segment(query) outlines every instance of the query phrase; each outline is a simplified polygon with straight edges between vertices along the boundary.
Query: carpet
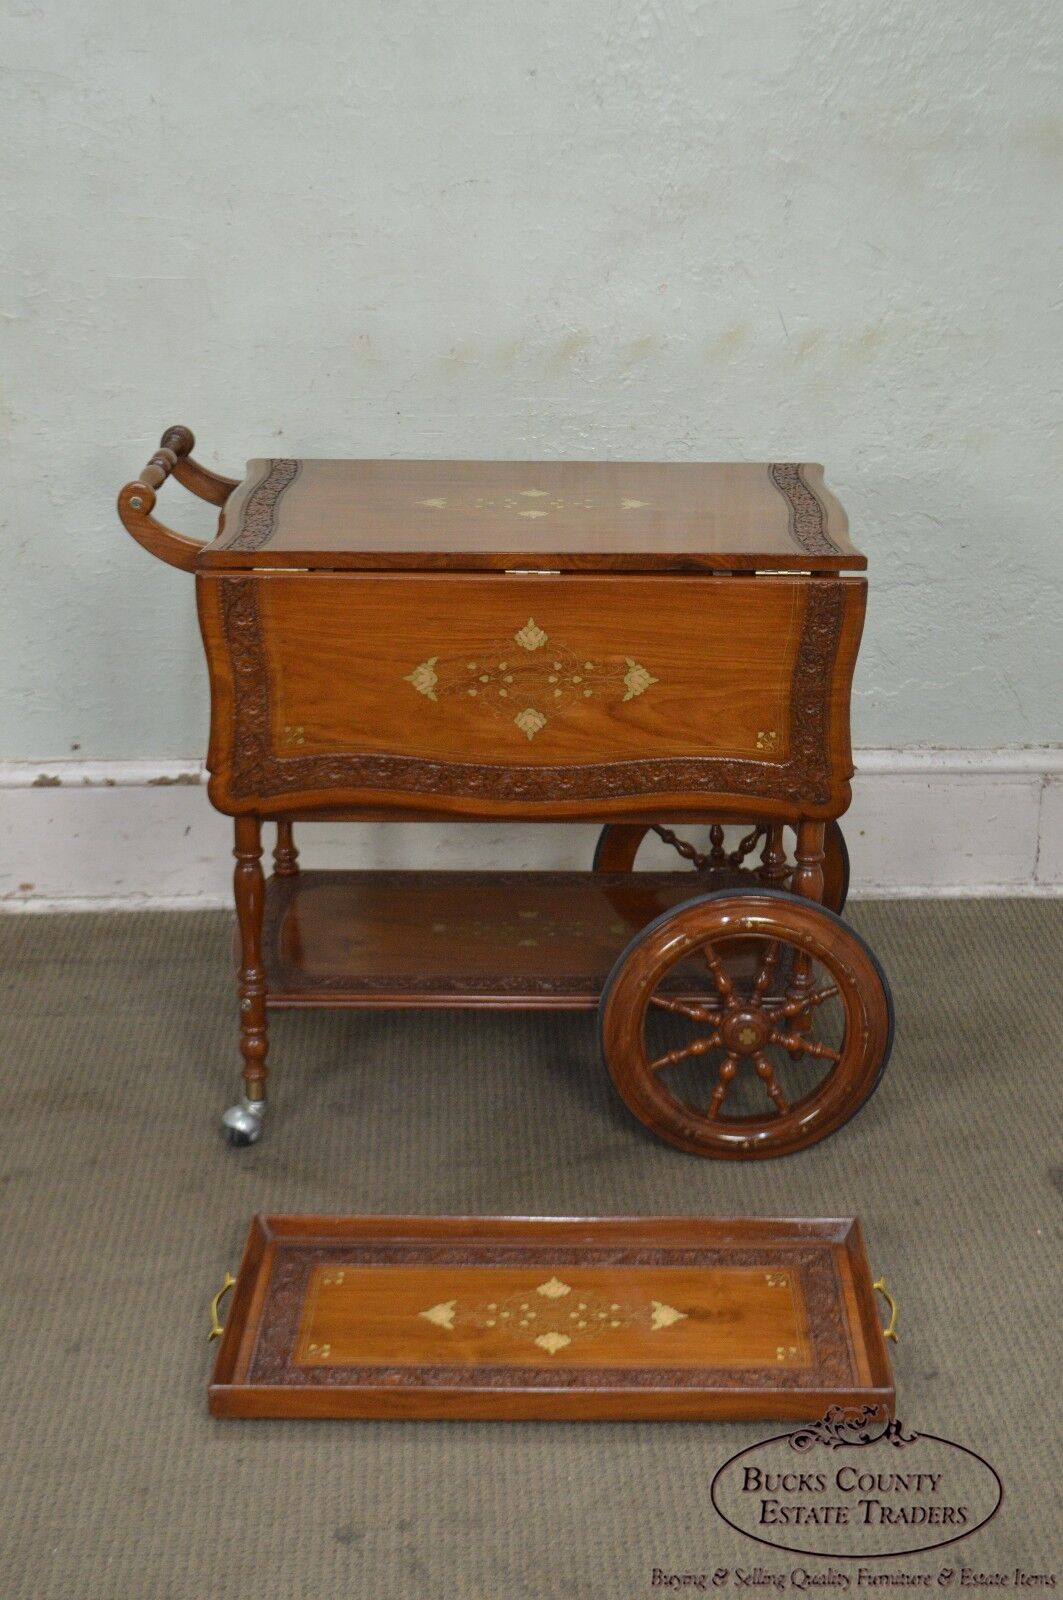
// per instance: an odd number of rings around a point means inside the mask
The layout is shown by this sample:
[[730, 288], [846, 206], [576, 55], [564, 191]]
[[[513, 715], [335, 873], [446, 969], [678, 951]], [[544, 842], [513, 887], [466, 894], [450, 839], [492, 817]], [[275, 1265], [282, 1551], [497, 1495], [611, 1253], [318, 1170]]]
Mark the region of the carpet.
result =
[[223, 1145], [217, 1118], [234, 1096], [237, 1068], [226, 915], [189, 912], [0, 918], [0, 1314], [5, 1400], [0, 1426], [0, 1593], [8, 1600], [185, 1600], [206, 1595], [299, 1600], [329, 1596], [622, 1597], [650, 1594], [654, 1566], [673, 1572], [831, 1565], [757, 1547], [717, 1520], [707, 1487], [726, 1456], [772, 1431], [769, 1425], [218, 1422], [206, 1415], [208, 1301], [238, 1257], [252, 1212], [850, 1214], [862, 1217], [874, 1271], [885, 1273], [900, 1302], [902, 1340], [894, 1355], [901, 1418], [913, 1427], [954, 1437], [988, 1457], [1005, 1481], [1005, 1504], [991, 1525], [950, 1551], [877, 1564], [878, 1570], [1049, 1570], [1060, 1561], [1059, 1477], [1060, 1252], [1063, 901], [861, 903], [848, 912], [891, 976], [899, 1020], [893, 1060], [879, 1092], [853, 1122], [811, 1152], [750, 1166], [699, 1161], [657, 1142], [625, 1112], [597, 1058], [593, 1016], [542, 1013], [288, 1013], [273, 1017], [271, 1107], [264, 1141], [240, 1153]]

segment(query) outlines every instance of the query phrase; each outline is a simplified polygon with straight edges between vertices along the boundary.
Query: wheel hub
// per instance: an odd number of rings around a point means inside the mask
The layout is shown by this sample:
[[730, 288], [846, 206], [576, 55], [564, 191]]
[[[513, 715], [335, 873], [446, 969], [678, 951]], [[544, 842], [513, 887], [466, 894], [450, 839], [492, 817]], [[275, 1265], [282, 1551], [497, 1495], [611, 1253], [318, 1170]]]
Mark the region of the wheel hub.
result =
[[732, 1011], [724, 1020], [720, 1029], [721, 1038], [726, 1049], [733, 1054], [745, 1056], [758, 1054], [768, 1042], [772, 1028], [771, 1020], [758, 1008], [743, 1006]]

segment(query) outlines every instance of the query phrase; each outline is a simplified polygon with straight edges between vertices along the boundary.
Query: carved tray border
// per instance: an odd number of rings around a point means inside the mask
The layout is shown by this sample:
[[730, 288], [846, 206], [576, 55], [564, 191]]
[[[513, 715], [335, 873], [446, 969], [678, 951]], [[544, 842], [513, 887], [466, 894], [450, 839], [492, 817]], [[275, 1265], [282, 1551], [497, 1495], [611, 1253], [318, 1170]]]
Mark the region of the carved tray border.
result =
[[[245, 1383], [296, 1387], [553, 1389], [683, 1389], [798, 1390], [851, 1385], [859, 1378], [843, 1311], [844, 1293], [833, 1250], [829, 1245], [789, 1248], [550, 1246], [476, 1244], [470, 1241], [456, 1245], [410, 1242], [315, 1245], [279, 1242]], [[786, 1267], [799, 1273], [814, 1359], [809, 1368], [611, 1367], [425, 1365], [304, 1367], [293, 1361], [311, 1270], [321, 1264], [343, 1265], [530, 1266], [559, 1269], [587, 1266], [646, 1267]]]
[[235, 705], [228, 790], [234, 800], [318, 791], [405, 792], [511, 802], [621, 799], [655, 793], [711, 793], [774, 799], [809, 805], [827, 805], [832, 795], [829, 737], [830, 691], [845, 609], [845, 586], [840, 580], [810, 579], [791, 685], [789, 759], [779, 763], [723, 756], [679, 757], [560, 766], [495, 765], [388, 754], [277, 755], [272, 741], [268, 655], [263, 642], [255, 576], [221, 579], [222, 625], [233, 669]]

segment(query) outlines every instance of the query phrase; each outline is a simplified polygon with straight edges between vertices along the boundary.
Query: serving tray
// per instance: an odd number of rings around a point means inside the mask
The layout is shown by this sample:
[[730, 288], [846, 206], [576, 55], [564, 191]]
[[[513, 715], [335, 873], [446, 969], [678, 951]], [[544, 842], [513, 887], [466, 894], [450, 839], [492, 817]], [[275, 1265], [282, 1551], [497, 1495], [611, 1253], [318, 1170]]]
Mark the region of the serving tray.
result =
[[894, 1386], [860, 1227], [855, 1218], [810, 1220], [671, 1218], [592, 1219], [269, 1216], [254, 1218], [223, 1331], [213, 1316], [221, 1341], [208, 1399], [213, 1415], [228, 1417], [595, 1419], [818, 1419], [830, 1404], [876, 1404], [893, 1414]]

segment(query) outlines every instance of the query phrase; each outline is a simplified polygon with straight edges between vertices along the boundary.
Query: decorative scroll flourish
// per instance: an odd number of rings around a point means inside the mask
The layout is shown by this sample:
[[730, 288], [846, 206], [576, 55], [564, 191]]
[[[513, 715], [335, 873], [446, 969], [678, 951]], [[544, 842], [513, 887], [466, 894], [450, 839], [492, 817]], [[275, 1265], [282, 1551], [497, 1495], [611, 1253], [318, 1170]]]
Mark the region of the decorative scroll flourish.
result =
[[807, 553], [813, 555], [840, 554], [840, 548], [827, 534], [827, 517], [821, 502], [802, 477], [799, 465], [791, 463], [774, 463], [769, 466], [769, 473], [775, 485], [787, 500], [790, 508], [790, 533], [798, 545]]
[[881, 1438], [897, 1448], [902, 1448], [914, 1442], [920, 1435], [905, 1433], [899, 1420], [890, 1418], [884, 1407], [866, 1404], [860, 1408], [831, 1405], [820, 1421], [802, 1427], [790, 1436], [790, 1447], [801, 1453], [819, 1445], [832, 1449], [872, 1444]]
[[250, 494], [245, 506], [243, 516], [232, 539], [221, 543], [220, 547], [234, 551], [253, 552], [265, 546], [273, 536], [277, 510], [282, 496], [300, 473], [300, 462], [290, 458], [277, 458], [270, 461], [266, 475]]
[[770, 798], [813, 806], [828, 804], [834, 793], [829, 736], [830, 692], [845, 608], [845, 584], [825, 577], [810, 583], [792, 681], [789, 752], [785, 760], [711, 755], [597, 762], [565, 766], [493, 764], [397, 755], [357, 753], [276, 753], [270, 722], [268, 661], [261, 634], [256, 577], [222, 579], [222, 618], [235, 680], [235, 720], [226, 793], [234, 800], [323, 791], [353, 790], [464, 797], [488, 803], [499, 801], [539, 802], [596, 801], [651, 794], [709, 793]]
[[[380, 1388], [439, 1387], [525, 1388], [543, 1382], [543, 1366], [404, 1365], [351, 1367], [311, 1365], [296, 1361], [300, 1325], [311, 1273], [315, 1266], [430, 1266], [539, 1267], [557, 1272], [580, 1267], [758, 1267], [768, 1271], [779, 1265], [779, 1252], [760, 1249], [672, 1248], [435, 1244], [393, 1242], [279, 1247], [271, 1277], [271, 1289], [246, 1381], [311, 1387], [337, 1384]], [[803, 1389], [856, 1382], [857, 1372], [843, 1314], [844, 1293], [832, 1251], [800, 1246], [786, 1251], [786, 1265], [800, 1291], [810, 1332], [811, 1364], [798, 1367], [781, 1360], [764, 1367], [742, 1369], [743, 1383], [751, 1387]], [[565, 1366], [563, 1361], [549, 1367], [551, 1387], [624, 1389], [650, 1386], [695, 1389], [725, 1385], [734, 1381], [734, 1369], [700, 1367], [652, 1368]]]

